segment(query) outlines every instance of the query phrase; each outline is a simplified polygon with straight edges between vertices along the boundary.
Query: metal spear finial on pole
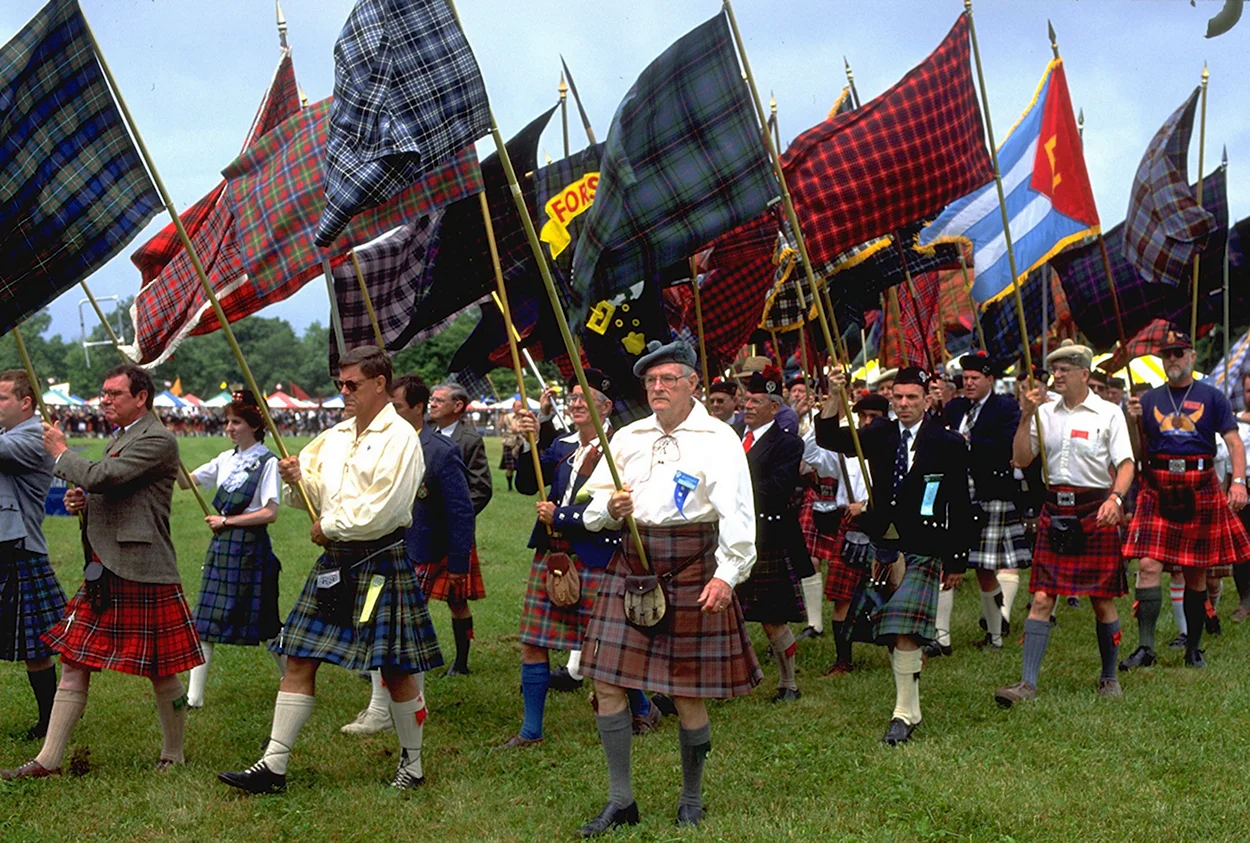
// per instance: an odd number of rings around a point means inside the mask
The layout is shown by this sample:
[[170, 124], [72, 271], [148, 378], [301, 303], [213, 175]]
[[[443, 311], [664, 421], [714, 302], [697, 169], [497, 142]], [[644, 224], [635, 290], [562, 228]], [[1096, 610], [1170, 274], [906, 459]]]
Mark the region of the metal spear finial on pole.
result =
[[279, 0], [275, 0], [276, 14], [276, 22], [279, 36], [280, 46], [283, 50], [288, 48], [287, 32], [288, 30], [286, 20]]

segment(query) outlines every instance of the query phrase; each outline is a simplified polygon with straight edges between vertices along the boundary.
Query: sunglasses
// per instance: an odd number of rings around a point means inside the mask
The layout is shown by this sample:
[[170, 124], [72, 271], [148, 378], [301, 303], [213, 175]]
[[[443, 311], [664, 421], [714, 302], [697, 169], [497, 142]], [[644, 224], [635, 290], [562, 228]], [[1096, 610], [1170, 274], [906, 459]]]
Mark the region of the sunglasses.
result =
[[345, 389], [349, 393], [355, 393], [364, 383], [349, 379], [339, 379], [335, 378], [333, 382], [337, 390], [341, 392]]
[[1163, 358], [1178, 358], [1183, 357], [1186, 353], [1188, 349], [1170, 348], [1161, 351], [1159, 356]]

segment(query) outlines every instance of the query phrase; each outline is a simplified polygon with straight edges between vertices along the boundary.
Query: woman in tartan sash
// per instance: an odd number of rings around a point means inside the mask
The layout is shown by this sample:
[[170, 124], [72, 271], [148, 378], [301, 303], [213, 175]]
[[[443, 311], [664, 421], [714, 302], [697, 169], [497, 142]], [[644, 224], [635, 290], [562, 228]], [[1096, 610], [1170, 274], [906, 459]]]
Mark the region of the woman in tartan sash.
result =
[[[197, 486], [218, 488], [212, 504], [219, 514], [204, 518], [213, 533], [204, 564], [198, 601], [194, 614], [205, 662], [191, 671], [188, 704], [192, 709], [202, 707], [208, 670], [216, 644], [255, 646], [275, 637], [281, 628], [277, 603], [279, 563], [273, 552], [267, 527], [277, 519], [280, 494], [276, 457], [263, 443], [265, 433], [260, 410], [250, 390], [237, 391], [226, 411], [226, 430], [235, 447], [195, 470], [191, 476]], [[283, 659], [274, 653], [280, 676], [284, 669]]]

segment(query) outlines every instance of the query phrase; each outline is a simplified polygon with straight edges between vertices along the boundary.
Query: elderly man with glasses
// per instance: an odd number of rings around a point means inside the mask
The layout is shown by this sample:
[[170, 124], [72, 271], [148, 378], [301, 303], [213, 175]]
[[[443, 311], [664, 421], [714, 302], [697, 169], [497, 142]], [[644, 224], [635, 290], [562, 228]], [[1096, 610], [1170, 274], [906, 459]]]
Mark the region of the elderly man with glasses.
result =
[[[1187, 627], [1185, 666], [1193, 668], [1205, 667], [1201, 642], [1208, 606], [1207, 569], [1250, 558], [1250, 535], [1235, 514], [1246, 506], [1245, 453], [1229, 399], [1217, 388], [1193, 378], [1195, 355], [1189, 336], [1174, 328], [1168, 331], [1156, 353], [1163, 359], [1168, 382], [1129, 402], [1129, 412], [1142, 427], [1145, 441], [1143, 480], [1123, 551], [1126, 558], [1140, 558], [1136, 592], [1138, 608], [1139, 646], [1119, 667], [1125, 671], [1155, 663], [1155, 629], [1162, 602], [1160, 576], [1165, 565], [1180, 567], [1185, 581], [1183, 609]], [[1231, 464], [1232, 483], [1226, 496], [1214, 469], [1216, 435], [1226, 442]]]
[[1089, 348], [1066, 342], [1046, 358], [1060, 400], [1047, 401], [1044, 385], [1036, 381], [1020, 395], [1020, 418], [1013, 441], [1013, 459], [1018, 466], [1031, 466], [1041, 450], [1038, 439], [1044, 438], [1049, 485], [1039, 519], [1030, 585], [1032, 601], [1024, 629], [1022, 680], [997, 690], [994, 698], [1004, 707], [1035, 698], [1041, 662], [1050, 636], [1050, 618], [1058, 595], [1090, 596], [1096, 620], [1096, 635], [1102, 662], [1097, 692], [1106, 698], [1123, 695], [1116, 674], [1121, 624], [1113, 601], [1127, 592], [1127, 581], [1120, 551], [1120, 529], [1125, 498], [1134, 476], [1133, 455], [1125, 419], [1118, 407], [1102, 399], [1088, 387], [1092, 355]]
[[[698, 384], [693, 348], [679, 341], [664, 346], [654, 340], [632, 370], [643, 379], [652, 415], [622, 428], [612, 439], [611, 453], [625, 490], [616, 492], [606, 459], [601, 461], [583, 488], [591, 495], [582, 519], [587, 530], [621, 529], [627, 516], [634, 515], [649, 568], [643, 568], [635, 540], [627, 533], [608, 567], [586, 633], [581, 672], [595, 682], [598, 727], [609, 770], [609, 800], [599, 815], [579, 830], [585, 838], [619, 826], [637, 824], [639, 815], [632, 790], [630, 762], [631, 718], [625, 689], [647, 689], [671, 696], [678, 712], [683, 786], [677, 813], [678, 825], [697, 825], [703, 817], [701, 792], [704, 762], [711, 749], [710, 726], [705, 699], [747, 695], [762, 677], [733, 588], [748, 577], [755, 562], [756, 523], [750, 472], [742, 445], [729, 427], [711, 417], [695, 397]], [[648, 574], [658, 577], [668, 608], [662, 619], [650, 626], [634, 625], [625, 612], [627, 577]]]

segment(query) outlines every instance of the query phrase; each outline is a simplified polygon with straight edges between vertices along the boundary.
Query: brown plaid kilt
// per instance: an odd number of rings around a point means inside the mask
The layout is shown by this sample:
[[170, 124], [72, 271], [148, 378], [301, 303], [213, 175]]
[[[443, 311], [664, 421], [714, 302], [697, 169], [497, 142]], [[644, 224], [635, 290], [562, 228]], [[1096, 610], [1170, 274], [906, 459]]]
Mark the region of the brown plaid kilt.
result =
[[70, 600], [63, 619], [43, 635], [43, 641], [67, 663], [90, 670], [108, 669], [155, 679], [180, 673], [203, 663], [199, 639], [180, 585], [135, 582], [108, 573], [111, 604], [98, 614], [90, 605], [84, 584]]
[[585, 637], [586, 627], [593, 611], [605, 570], [584, 565], [573, 552], [571, 543], [562, 537], [549, 537], [549, 551], [567, 553], [576, 569], [580, 581], [581, 599], [577, 604], [565, 607], [557, 607], [549, 600], [546, 589], [546, 551], [536, 551], [532, 565], [525, 594], [520, 625], [519, 639], [522, 643], [551, 650], [579, 650]]
[[902, 582], [884, 606], [877, 620], [876, 636], [879, 644], [881, 638], [889, 636], [908, 635], [927, 641], [934, 640], [936, 633], [936, 609], [941, 580], [941, 562], [940, 558], [904, 552], [906, 568]]
[[734, 589], [744, 617], [747, 621], [776, 624], [806, 620], [806, 615], [801, 583], [789, 561], [788, 552], [783, 550], [758, 551], [757, 559], [747, 579]]
[[857, 528], [856, 519], [847, 516], [841, 520], [835, 539], [835, 551], [827, 560], [827, 572], [824, 593], [827, 600], [840, 602], [851, 600], [856, 592], [862, 587], [867, 573], [866, 569], [849, 566], [842, 561], [842, 547], [847, 531]]
[[[1123, 549], [1123, 556], [1127, 558], [1148, 557], [1171, 565], [1208, 568], [1250, 559], [1250, 534], [1227, 505], [1227, 497], [1220, 486], [1213, 469], [1193, 470], [1177, 473], [1147, 467], [1144, 473], [1146, 481], [1139, 491], [1137, 506]], [[1164, 518], [1159, 511], [1158, 487], [1164, 483], [1183, 485], [1195, 489], [1196, 504], [1194, 517], [1187, 523], [1175, 523]], [[1166, 459], [1165, 454], [1156, 457]]]
[[[420, 588], [426, 600], [448, 601], [450, 580], [448, 576], [447, 559], [445, 558], [432, 562], [418, 563], [415, 567]], [[476, 544], [472, 544], [470, 552], [467, 601], [483, 599], [486, 595]]]
[[813, 503], [817, 501], [828, 501], [829, 499], [818, 494], [815, 488], [807, 487], [804, 494], [798, 517], [810, 556], [813, 560], [830, 559], [840, 551], [840, 539], [834, 534], [818, 531], [815, 521]]
[[[1080, 508], [1061, 506], [1047, 501], [1040, 514], [1029, 587], [1030, 593], [1041, 591], [1053, 596], [1086, 596], [1096, 598], [1117, 598], [1127, 593], [1127, 571], [1121, 551], [1121, 529], [1117, 526], [1098, 526], [1097, 521], [1097, 507], [1083, 513]], [[1079, 555], [1060, 554], [1051, 549], [1049, 538], [1049, 524], [1052, 515], [1079, 515], [1085, 538], [1085, 550]], [[1056, 492], [1083, 491], [1067, 486], [1056, 486], [1051, 490]]]
[[1014, 502], [1002, 500], [977, 501], [984, 515], [981, 526], [979, 543], [970, 550], [967, 566], [991, 571], [1028, 568], [1031, 560], [1031, 544], [1027, 541], [1024, 521]]
[[624, 577], [633, 571], [642, 571], [633, 541], [626, 539], [610, 562], [588, 626], [581, 670], [586, 677], [614, 685], [687, 698], [725, 698], [748, 694], [764, 677], [748, 636], [736, 595], [726, 610], [716, 614], [702, 612], [697, 601], [705, 585], [715, 574], [718, 527], [711, 522], [658, 527], [638, 525], [652, 571], [662, 574], [699, 553], [702, 558], [679, 573], [667, 586], [668, 613], [663, 631], [649, 634], [628, 625], [624, 615]]

